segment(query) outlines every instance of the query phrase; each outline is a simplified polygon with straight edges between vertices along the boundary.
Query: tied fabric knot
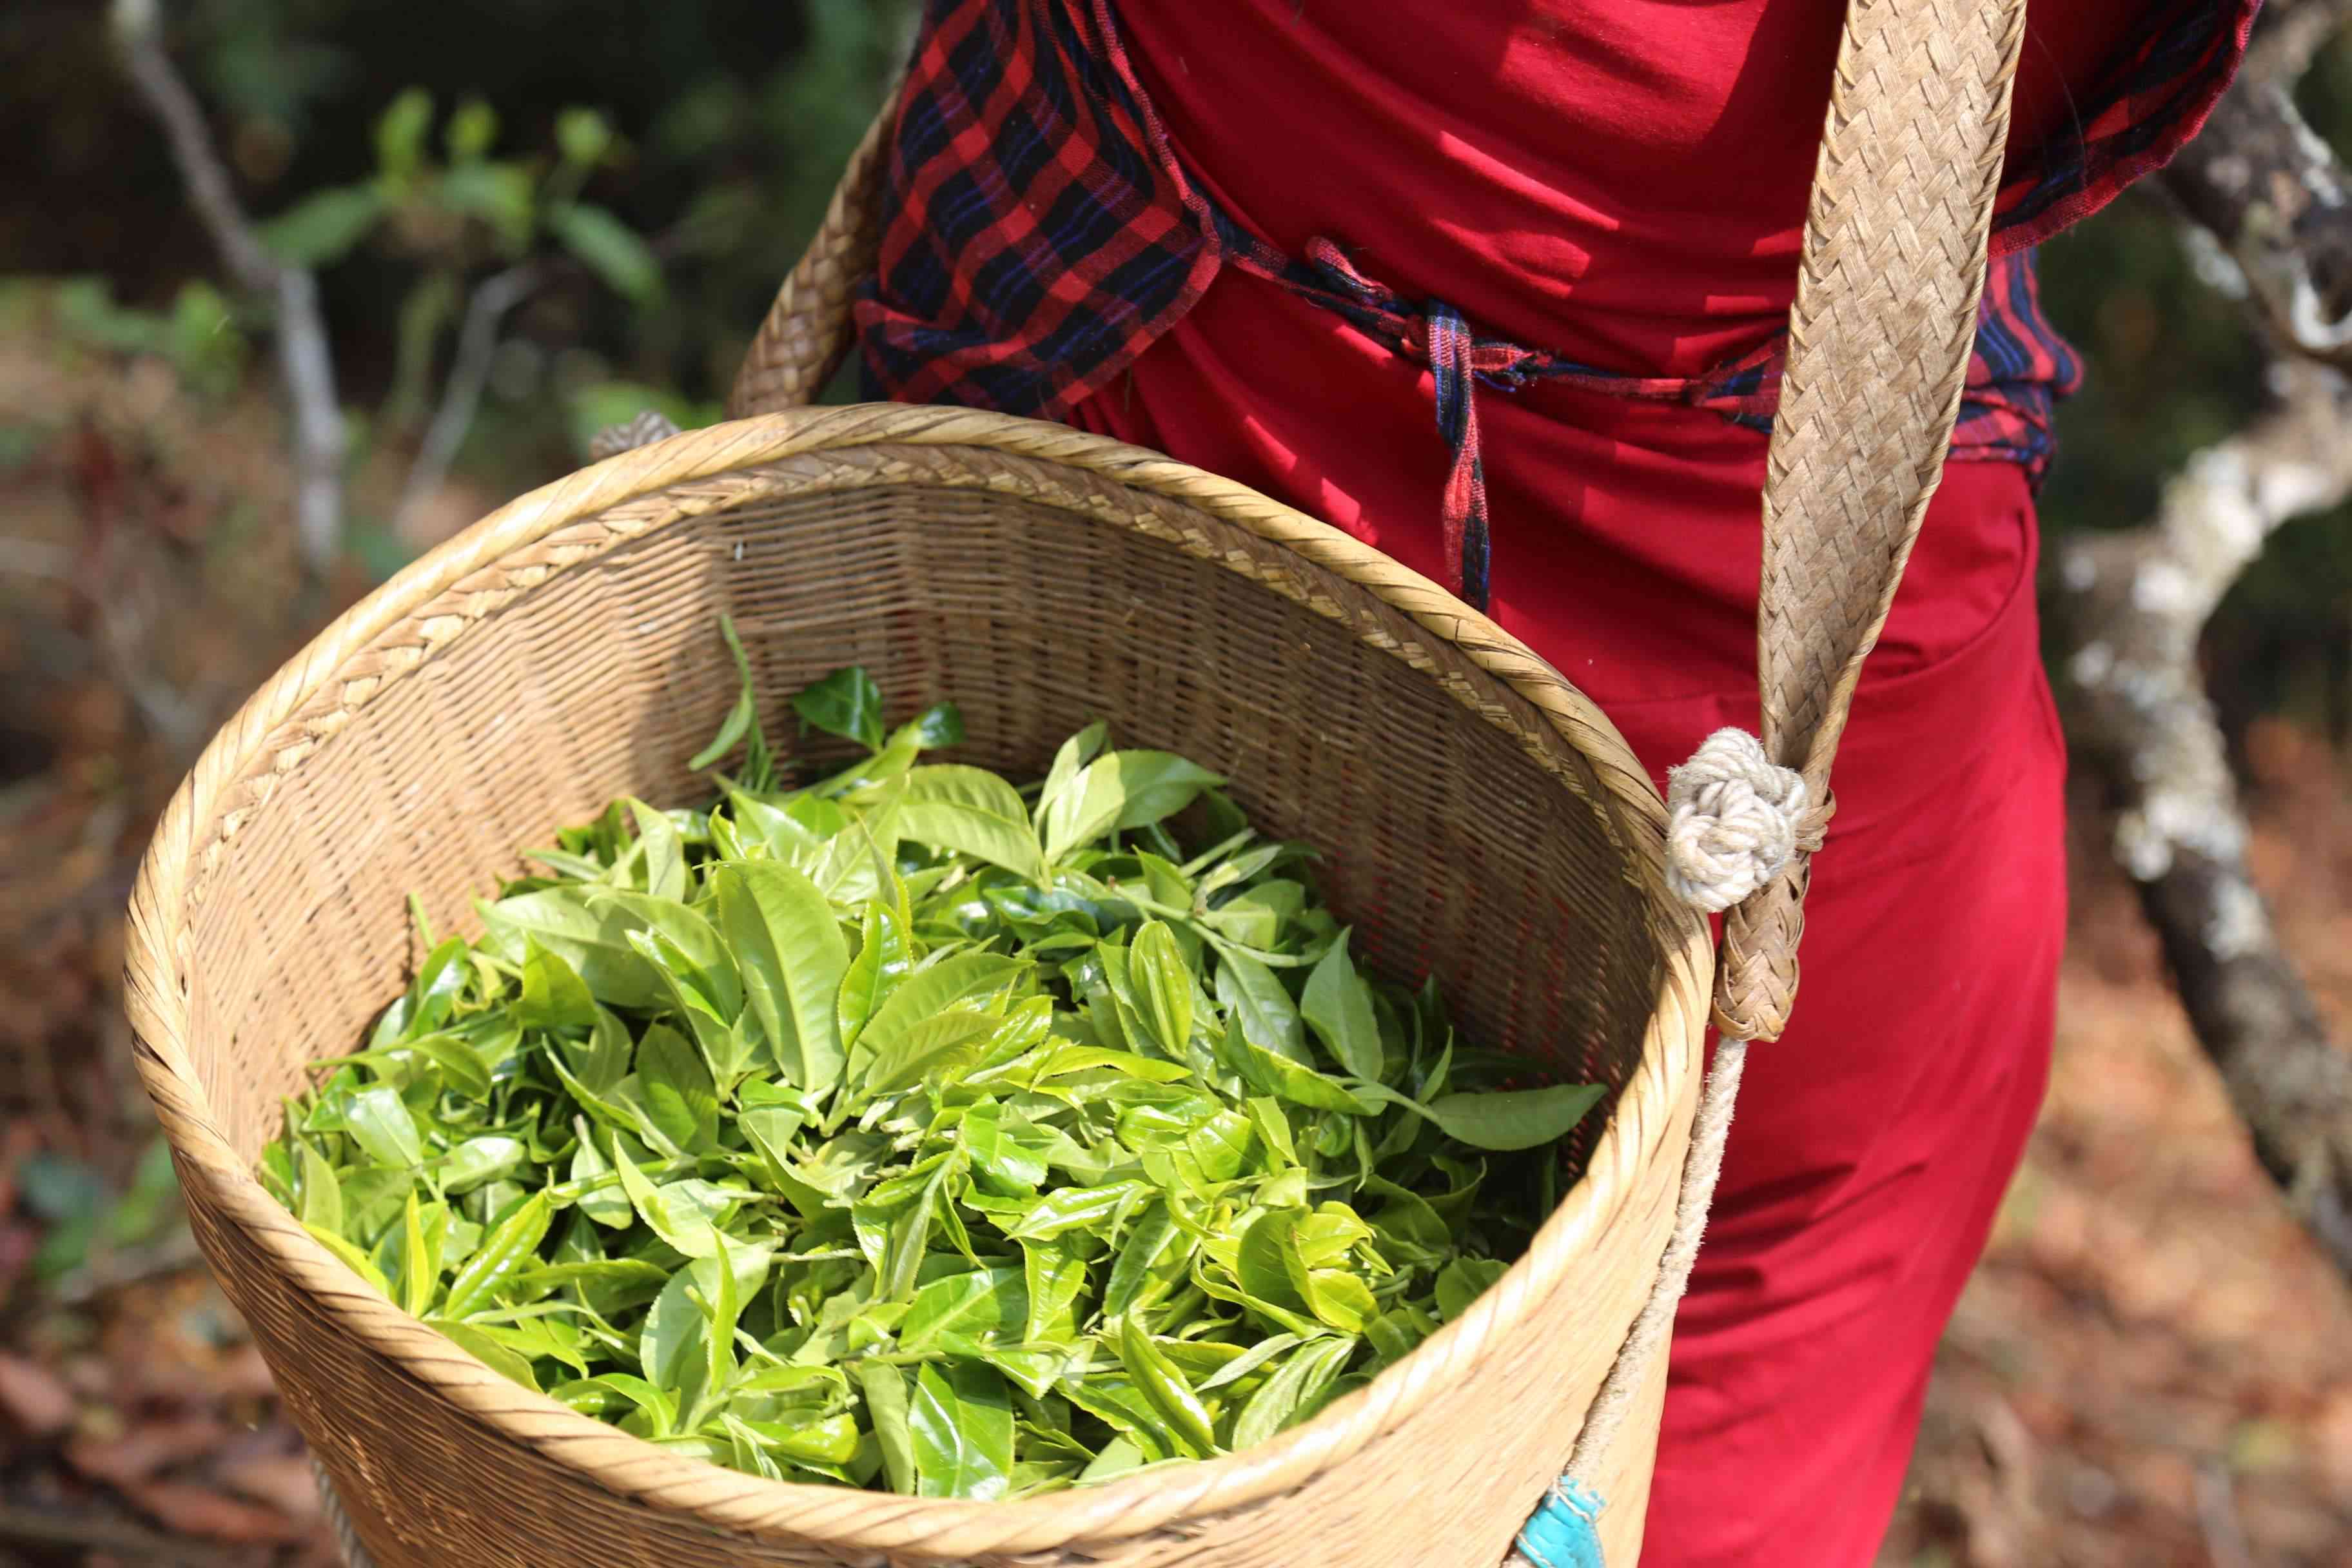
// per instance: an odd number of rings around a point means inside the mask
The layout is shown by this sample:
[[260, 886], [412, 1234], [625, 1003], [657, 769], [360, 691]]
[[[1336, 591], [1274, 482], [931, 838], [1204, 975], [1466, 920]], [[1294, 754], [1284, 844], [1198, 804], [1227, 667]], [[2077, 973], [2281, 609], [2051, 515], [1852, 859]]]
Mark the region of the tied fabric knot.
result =
[[1751, 429], [1769, 430], [1783, 347], [1777, 339], [1701, 377], [1659, 377], [1606, 370], [1479, 332], [1457, 307], [1440, 300], [1417, 300], [1367, 275], [1341, 245], [1324, 236], [1309, 239], [1299, 257], [1288, 257], [1244, 227], [1205, 196], [1194, 192], [1187, 199], [1228, 262], [1341, 318], [1399, 357], [1431, 370], [1437, 428], [1450, 453], [1440, 515], [1448, 588], [1482, 613], [1490, 607], [1491, 549], [1487, 494], [1475, 391], [1480, 384], [1508, 393], [1542, 381], [1623, 398], [1669, 401], [1713, 411]]
[[1318, 237], [1308, 244], [1305, 264], [1284, 280], [1296, 291], [1336, 311], [1409, 361], [1426, 365], [1432, 373], [1436, 427], [1450, 454], [1441, 504], [1442, 536], [1450, 589], [1482, 612], [1489, 606], [1490, 528], [1475, 394], [1479, 382], [1510, 390], [1527, 382], [1541, 357], [1511, 343], [1478, 337], [1460, 310], [1439, 299], [1415, 304], [1363, 275], [1336, 243]]
[[1756, 736], [1734, 727], [1710, 734], [1689, 762], [1669, 770], [1666, 876], [1671, 891], [1686, 902], [1710, 914], [1731, 909], [1780, 876], [1799, 852], [1811, 853], [1820, 848], [1829, 811], [1815, 808], [1801, 773], [1773, 763]]

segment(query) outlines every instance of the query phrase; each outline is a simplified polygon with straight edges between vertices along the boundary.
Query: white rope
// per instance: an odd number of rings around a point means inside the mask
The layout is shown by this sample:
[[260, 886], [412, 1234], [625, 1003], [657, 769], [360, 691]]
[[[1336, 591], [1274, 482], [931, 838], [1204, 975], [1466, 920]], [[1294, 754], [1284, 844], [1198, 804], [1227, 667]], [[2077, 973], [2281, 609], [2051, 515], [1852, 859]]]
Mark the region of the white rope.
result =
[[373, 1559], [360, 1540], [326, 1469], [314, 1454], [310, 1461], [325, 1518], [333, 1534], [345, 1568], [374, 1568]]
[[1813, 820], [1809, 788], [1798, 771], [1774, 764], [1755, 735], [1732, 727], [1710, 734], [1688, 763], [1669, 770], [1666, 879], [1674, 894], [1709, 914], [1730, 909], [1780, 876], [1799, 849], [1818, 847], [1819, 823]]

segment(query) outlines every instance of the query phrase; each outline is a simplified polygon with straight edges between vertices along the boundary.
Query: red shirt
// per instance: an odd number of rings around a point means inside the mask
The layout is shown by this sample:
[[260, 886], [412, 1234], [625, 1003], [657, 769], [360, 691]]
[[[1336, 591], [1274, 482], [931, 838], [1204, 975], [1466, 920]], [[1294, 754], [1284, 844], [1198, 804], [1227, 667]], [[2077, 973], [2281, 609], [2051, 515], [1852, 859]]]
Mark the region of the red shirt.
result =
[[[1234, 214], [1291, 256], [1322, 235], [1358, 249], [1367, 270], [1404, 293], [1442, 296], [1486, 331], [1629, 374], [1694, 375], [1755, 348], [1785, 321], [1843, 10], [1839, 0], [1455, 0], [1431, 8], [1389, 0], [1120, 0], [1116, 12], [1137, 77], [1165, 125], [1178, 163]], [[2011, 120], [2020, 169], [2098, 88], [2098, 72], [2165, 7], [2141, 0], [2052, 0], [2033, 5]], [[2004, 249], [2028, 237], [2011, 228]]]

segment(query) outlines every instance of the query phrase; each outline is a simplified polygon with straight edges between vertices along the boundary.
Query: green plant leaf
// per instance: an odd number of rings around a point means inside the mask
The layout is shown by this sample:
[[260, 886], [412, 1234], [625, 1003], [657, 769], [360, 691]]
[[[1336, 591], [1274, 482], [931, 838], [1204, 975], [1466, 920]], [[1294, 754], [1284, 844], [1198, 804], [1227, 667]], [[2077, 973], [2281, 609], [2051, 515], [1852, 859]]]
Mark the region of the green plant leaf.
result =
[[536, 1253], [551, 1223], [551, 1208], [544, 1194], [535, 1194], [499, 1224], [453, 1278], [441, 1313], [442, 1318], [461, 1321], [493, 1304], [499, 1290], [537, 1260]]
[[538, 1393], [541, 1387], [530, 1360], [477, 1325], [446, 1319], [433, 1319], [428, 1324], [478, 1360], [520, 1385]]
[[1020, 1336], [1025, 1326], [1030, 1310], [1023, 1269], [992, 1268], [953, 1275], [931, 1281], [918, 1291], [899, 1329], [899, 1344], [905, 1352], [919, 1352], [950, 1336], [970, 1339]]
[[340, 1235], [343, 1222], [343, 1209], [339, 1181], [331, 1164], [307, 1142], [299, 1144], [299, 1166], [300, 1219], [314, 1230]]
[[1024, 1258], [1024, 1276], [1027, 1314], [1022, 1337], [1029, 1342], [1063, 1342], [1074, 1340], [1079, 1331], [1072, 1309], [1087, 1286], [1087, 1260], [1076, 1246], [1068, 1240], [1032, 1240], [1020, 1243]]
[[906, 789], [898, 804], [898, 824], [902, 836], [940, 848], [977, 858], [1029, 879], [1042, 881], [1046, 874], [1035, 830], [1017, 792], [1001, 777], [975, 767], [940, 764], [913, 768], [906, 774]]
[[530, 170], [517, 163], [474, 162], [456, 165], [445, 171], [434, 190], [442, 204], [453, 211], [479, 220], [492, 232], [503, 254], [518, 257], [528, 247], [531, 239], [536, 196]]
[[434, 101], [431, 94], [422, 88], [410, 88], [395, 97], [376, 121], [374, 138], [379, 167], [387, 174], [404, 175], [414, 171], [422, 160], [425, 142], [434, 117]]
[[1118, 1342], [1119, 1355], [1131, 1378], [1190, 1458], [1208, 1458], [1216, 1447], [1212, 1420], [1205, 1405], [1172, 1363], [1156, 1348], [1138, 1320], [1130, 1315], [1122, 1321]]
[[471, 1138], [454, 1148], [440, 1167], [440, 1181], [444, 1194], [456, 1196], [520, 1172], [531, 1160], [531, 1150], [519, 1138], [509, 1138], [502, 1133], [482, 1133], [479, 1138]]
[[960, 1005], [895, 1032], [885, 1047], [871, 1056], [865, 1080], [868, 1092], [887, 1093], [969, 1066], [979, 1059], [1003, 1020], [996, 1015]]
[[434, 1225], [432, 1241], [428, 1246], [422, 1205], [415, 1188], [411, 1190], [404, 1206], [401, 1254], [401, 1305], [411, 1316], [424, 1316], [438, 1286], [440, 1226]]
[[1171, 931], [1160, 921], [1151, 920], [1138, 930], [1129, 946], [1128, 973], [1141, 1015], [1155, 1042], [1174, 1059], [1183, 1060], [1193, 1023], [1195, 981]]
[[1181, 1234], [1168, 1203], [1156, 1203], [1136, 1221], [1119, 1247], [1103, 1291], [1102, 1309], [1107, 1317], [1125, 1317]]
[[719, 1101], [714, 1081], [701, 1057], [676, 1030], [662, 1025], [650, 1026], [637, 1046], [635, 1068], [641, 1102], [665, 1136], [681, 1150], [698, 1150], [716, 1142], [719, 1119]]
[[558, 114], [555, 130], [559, 150], [566, 162], [584, 171], [602, 163], [616, 140], [613, 129], [604, 116], [593, 109], [572, 106]]
[[855, 1368], [890, 1490], [904, 1495], [916, 1495], [919, 1481], [905, 1380], [898, 1369], [886, 1363], [866, 1358], [856, 1363]]
[[1242, 1409], [1236, 1417], [1229, 1447], [1237, 1450], [1254, 1447], [1314, 1414], [1360, 1343], [1350, 1335], [1315, 1340], [1292, 1353]]
[[518, 1020], [526, 1027], [558, 1029], [578, 1027], [593, 1028], [598, 1021], [596, 1003], [588, 986], [568, 962], [526, 936], [526, 956], [522, 969], [520, 999], [516, 1007]]
[[1522, 1090], [1444, 1094], [1427, 1105], [1426, 1113], [1448, 1135], [1476, 1148], [1502, 1152], [1528, 1149], [1554, 1142], [1573, 1128], [1605, 1092], [1600, 1085], [1567, 1085]]
[[671, 1248], [691, 1258], [713, 1256], [718, 1248], [712, 1231], [732, 1206], [732, 1202], [709, 1184], [694, 1181], [675, 1182], [656, 1186], [624, 1151], [616, 1153], [613, 1164], [622, 1187], [642, 1220]]
[[388, 1300], [394, 1300], [394, 1291], [383, 1273], [366, 1253], [341, 1236], [307, 1223], [305, 1228], [312, 1237], [354, 1271], [367, 1284]]
[[380, 1165], [405, 1170], [422, 1163], [424, 1148], [414, 1118], [395, 1089], [380, 1085], [352, 1095], [343, 1112], [350, 1131], [372, 1161]]
[[885, 740], [880, 689], [863, 668], [842, 668], [793, 697], [792, 705], [806, 728], [857, 742], [874, 752], [881, 751]]
[[1173, 753], [1155, 751], [1124, 751], [1112, 755], [1119, 772], [1123, 805], [1112, 824], [1114, 830], [1129, 831], [1155, 824], [1184, 809], [1205, 789], [1223, 785], [1224, 779]]
[[847, 945], [830, 904], [806, 876], [775, 862], [748, 862], [718, 867], [709, 878], [717, 895], [720, 925], [739, 958], [748, 1005], [760, 1025], [774, 1066], [803, 1090], [822, 1094], [839, 1081], [845, 1062], [836, 1005], [849, 962]]
[[962, 743], [966, 737], [965, 724], [960, 709], [952, 702], [940, 702], [924, 710], [911, 724], [921, 748], [925, 750], [947, 748]]
[[314, 268], [331, 263], [350, 253], [374, 226], [385, 209], [382, 195], [373, 183], [320, 190], [257, 227], [257, 237], [274, 258], [289, 266]]
[[632, 797], [624, 797], [635, 824], [644, 861], [645, 891], [658, 899], [683, 900], [689, 890], [684, 844], [677, 826], [668, 815]]
[[1507, 1272], [1507, 1265], [1496, 1259], [1460, 1258], [1449, 1264], [1436, 1277], [1435, 1294], [1436, 1307], [1443, 1320], [1449, 1322], [1459, 1317], [1475, 1300]]
[[661, 293], [662, 275], [659, 261], [642, 239], [605, 208], [587, 204], [572, 203], [553, 208], [548, 215], [549, 226], [560, 243], [622, 298], [642, 304]]
[[1244, 952], [1226, 951], [1220, 952], [1216, 977], [1217, 999], [1241, 1026], [1244, 1036], [1259, 1048], [1311, 1068], [1313, 1056], [1307, 1047], [1298, 1006], [1274, 971]]
[[1013, 1467], [1013, 1419], [1010, 1398], [998, 1372], [969, 1361], [922, 1364], [908, 1410], [918, 1495], [996, 1500], [1006, 1493]]
[[845, 971], [835, 1003], [839, 1037], [845, 1049], [853, 1048], [866, 1024], [912, 969], [908, 936], [898, 911], [879, 901], [866, 906], [862, 940], [856, 955]]
[[1343, 931], [1311, 973], [1299, 1007], [1304, 1020], [1349, 1074], [1374, 1083], [1383, 1081], [1385, 1059], [1370, 993], [1348, 956], [1348, 932]]
[[498, 130], [498, 117], [491, 106], [479, 99], [471, 99], [461, 105], [450, 118], [445, 130], [445, 142], [449, 157], [456, 162], [476, 161], [486, 155], [495, 142]]
[[526, 960], [531, 941], [562, 958], [587, 985], [594, 999], [608, 1006], [635, 1009], [653, 1008], [664, 999], [660, 981], [652, 965], [627, 942], [628, 931], [646, 929], [636, 911], [611, 897], [609, 889], [567, 885], [526, 892], [478, 906], [486, 929], [484, 946], [500, 958], [518, 965]]
[[994, 953], [965, 952], [912, 973], [873, 1014], [857, 1042], [861, 1057], [874, 1058], [892, 1050], [918, 1025], [964, 1001], [991, 994], [1015, 983], [1026, 967], [1020, 960]]

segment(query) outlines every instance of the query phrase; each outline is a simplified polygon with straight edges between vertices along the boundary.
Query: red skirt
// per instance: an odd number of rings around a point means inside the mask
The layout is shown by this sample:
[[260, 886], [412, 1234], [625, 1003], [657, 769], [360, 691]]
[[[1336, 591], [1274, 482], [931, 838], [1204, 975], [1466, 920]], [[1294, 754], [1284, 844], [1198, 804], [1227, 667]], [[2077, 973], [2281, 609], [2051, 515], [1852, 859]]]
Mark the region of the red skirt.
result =
[[[1752, 1052], [1711, 1221], [1677, 1327], [1643, 1563], [1653, 1568], [1868, 1568], [1891, 1516], [1916, 1428], [1934, 1350], [2019, 1159], [2044, 1089], [2064, 921], [2062, 742], [2037, 649], [2034, 510], [2021, 470], [2002, 462], [1949, 464], [1881, 646], [1866, 668], [1832, 775], [1839, 809], [1813, 873], [1795, 1020], [1784, 1039]], [[1756, 727], [1755, 622], [1765, 438], [1709, 414], [1540, 385], [1481, 398], [1493, 534], [1493, 616], [1601, 703], [1658, 781], [1718, 726]], [[1069, 421], [1229, 476], [1345, 528], [1433, 579], [1443, 577], [1436, 505], [1447, 457], [1432, 424], [1430, 376], [1271, 285], [1229, 272], [1119, 380], [1074, 410]]]

